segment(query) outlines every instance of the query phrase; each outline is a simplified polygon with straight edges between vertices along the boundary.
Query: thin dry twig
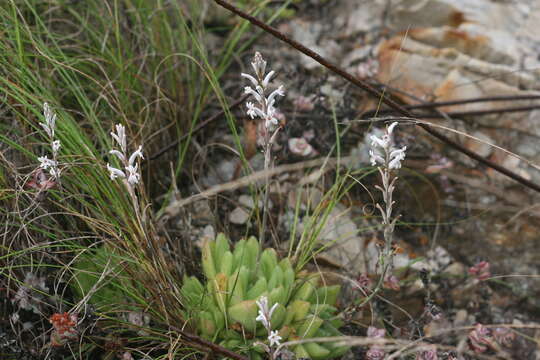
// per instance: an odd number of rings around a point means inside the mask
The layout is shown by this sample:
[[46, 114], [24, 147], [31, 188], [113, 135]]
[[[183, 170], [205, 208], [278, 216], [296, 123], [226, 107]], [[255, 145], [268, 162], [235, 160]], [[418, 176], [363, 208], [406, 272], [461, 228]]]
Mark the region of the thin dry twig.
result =
[[[528, 112], [533, 110], [540, 109], [540, 104], [535, 104], [537, 105], [532, 105], [511, 107], [507, 107], [495, 109], [477, 110], [465, 111], [445, 112], [446, 115], [452, 117], [477, 116], [481, 115], [498, 114], [517, 112]], [[420, 113], [413, 113], [414, 117], [420, 119], [430, 119], [443, 118], [444, 116], [440, 114], [436, 113], [431, 113], [424, 112]], [[377, 110], [373, 109], [365, 113], [362, 117], [367, 118], [376, 113], [379, 116], [388, 114], [395, 113], [395, 111], [391, 109], [385, 110]], [[417, 106], [426, 105], [433, 105], [429, 103], [424, 104], [420, 104]], [[442, 105], [438, 105], [432, 107], [435, 108]], [[411, 109], [412, 107], [407, 106], [407, 109]]]
[[[320, 158], [291, 164], [286, 164], [276, 167], [256, 172], [236, 180], [214, 186], [197, 194], [195, 194], [187, 198], [174, 201], [166, 207], [163, 216], [172, 217], [176, 216], [182, 207], [199, 200], [206, 199], [226, 191], [233, 191], [243, 187], [249, 186], [255, 182], [263, 180], [267, 177], [269, 178], [285, 172], [290, 172], [318, 166], [331, 167], [336, 165], [338, 159], [334, 158]], [[340, 159], [340, 163], [343, 164], [353, 160], [352, 157], [344, 157]]]
[[172, 330], [178, 332], [181, 336], [187, 340], [195, 343], [207, 349], [211, 350], [211, 353], [218, 353], [232, 359], [241, 360], [250, 360], [246, 357], [232, 351], [228, 349], [214, 343], [204, 339], [196, 335], [188, 333], [181, 329], [173, 326], [170, 326]]
[[[534, 100], [540, 99], [540, 94], [527, 94], [525, 95], [505, 95], [482, 97], [468, 98], [444, 101], [424, 101], [419, 104], [412, 104], [404, 105], [405, 108], [409, 110], [420, 109], [430, 109], [434, 108], [467, 104], [473, 103], [490, 102], [509, 101]], [[383, 85], [385, 84], [375, 83], [379, 87], [385, 87], [393, 92], [398, 92], [408, 97], [413, 96], [401, 90]], [[364, 113], [367, 117], [368, 114], [381, 114], [393, 110], [387, 109], [382, 110], [378, 109], [374, 109], [368, 110]]]
[[482, 97], [470, 98], [445, 101], [426, 102], [421, 104], [408, 105], [404, 106], [408, 109], [412, 109], [429, 108], [447, 106], [459, 105], [472, 103], [485, 102], [511, 101], [530, 100], [540, 99], [540, 94], [528, 94], [524, 95], [503, 95]]

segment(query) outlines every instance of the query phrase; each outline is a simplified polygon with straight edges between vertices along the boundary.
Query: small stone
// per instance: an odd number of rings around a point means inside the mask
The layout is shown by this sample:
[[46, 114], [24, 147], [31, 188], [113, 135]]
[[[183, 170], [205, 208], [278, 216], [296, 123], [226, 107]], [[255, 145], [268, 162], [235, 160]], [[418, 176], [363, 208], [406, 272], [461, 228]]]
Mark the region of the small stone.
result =
[[288, 143], [289, 149], [292, 154], [303, 157], [307, 157], [312, 155], [315, 154], [315, 151], [311, 145], [303, 138], [289, 138]]
[[194, 230], [192, 236], [193, 240], [195, 243], [195, 245], [201, 249], [204, 247], [204, 244], [215, 239], [216, 235], [215, 229], [211, 224], [207, 225], [202, 229], [200, 228], [194, 228]]
[[402, 253], [400, 254], [396, 254], [393, 259], [395, 268], [397, 269], [404, 268], [408, 267], [411, 261], [410, 257], [406, 254]]
[[[239, 196], [238, 201], [240, 204], [248, 208], [253, 209], [254, 207], [254, 202], [253, 197], [248, 195], [243, 194]], [[260, 207], [262, 205], [262, 201], [258, 201]]]
[[[192, 216], [192, 223], [195, 225], [202, 226], [206, 225], [210, 223], [214, 220], [214, 215], [210, 207], [208, 200], [202, 199], [204, 200], [197, 201], [193, 203], [191, 212]], [[178, 224], [181, 226], [183, 225]], [[180, 222], [181, 224], [181, 219]]]
[[422, 282], [420, 279], [416, 279], [416, 280], [412, 282], [412, 284], [407, 285], [406, 289], [406, 293], [407, 295], [411, 295], [422, 291], [424, 290], [424, 287]]
[[[255, 204], [252, 196], [250, 195], [243, 194], [239, 196], [238, 200], [239, 204], [248, 209], [253, 209], [255, 208]], [[258, 207], [261, 208], [263, 207], [263, 200], [259, 198], [258, 203]], [[273, 205], [271, 200], [269, 200], [268, 203], [268, 208], [272, 208]]]
[[[357, 226], [350, 216], [351, 209], [348, 209], [338, 204], [329, 214], [325, 224], [323, 224], [320, 233], [321, 244], [330, 246], [323, 252], [323, 256], [330, 261], [343, 267], [355, 272], [363, 272], [366, 268], [365, 259], [378, 259], [378, 252], [376, 248], [374, 254], [370, 251], [370, 246], [365, 250], [364, 243], [364, 238], [358, 235], [358, 230]], [[311, 223], [309, 217], [305, 217], [303, 221], [307, 224]], [[369, 264], [369, 272], [374, 268], [375, 264]], [[368, 255], [363, 255], [365, 251]]]
[[211, 240], [216, 238], [216, 233], [214, 227], [211, 225], [207, 225], [203, 230], [202, 238], [203, 237], [206, 239]]
[[464, 265], [458, 262], [454, 262], [445, 269], [445, 273], [454, 276], [464, 276], [466, 272], [466, 269]]
[[461, 309], [457, 311], [454, 318], [454, 325], [457, 326], [461, 326], [467, 323], [468, 321], [468, 314], [466, 310], [462, 309]]
[[229, 221], [234, 224], [238, 225], [242, 225], [246, 223], [249, 219], [250, 215], [247, 211], [240, 207], [236, 207], [229, 215]]

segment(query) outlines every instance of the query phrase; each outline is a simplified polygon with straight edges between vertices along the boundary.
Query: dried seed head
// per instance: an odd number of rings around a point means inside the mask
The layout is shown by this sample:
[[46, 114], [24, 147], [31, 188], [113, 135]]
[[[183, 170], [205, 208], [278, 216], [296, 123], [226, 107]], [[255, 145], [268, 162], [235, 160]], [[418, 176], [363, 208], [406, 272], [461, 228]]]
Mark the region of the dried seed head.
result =
[[260, 52], [256, 52], [253, 59], [251, 64], [253, 68], [255, 73], [260, 80], [264, 79], [265, 75], [266, 67], [267, 63], [263, 58]]

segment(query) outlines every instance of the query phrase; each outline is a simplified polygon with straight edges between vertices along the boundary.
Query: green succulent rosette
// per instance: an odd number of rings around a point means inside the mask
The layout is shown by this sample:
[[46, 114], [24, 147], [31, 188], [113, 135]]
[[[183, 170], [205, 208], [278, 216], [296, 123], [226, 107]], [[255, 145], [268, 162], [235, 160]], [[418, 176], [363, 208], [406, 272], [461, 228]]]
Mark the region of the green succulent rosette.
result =
[[[247, 354], [253, 359], [263, 358], [263, 348], [254, 344], [258, 342], [267, 342], [267, 332], [261, 323], [256, 321], [258, 310], [256, 302], [262, 296], [267, 297], [270, 305], [278, 304], [272, 315], [271, 322], [272, 330], [277, 330], [282, 338], [282, 342], [295, 340], [343, 335], [337, 330], [342, 324], [337, 317], [335, 305], [340, 289], [340, 285], [320, 286], [321, 279], [318, 274], [304, 275], [296, 274], [288, 258], [278, 261], [275, 249], [267, 249], [261, 252], [257, 239], [252, 237], [247, 240], [240, 240], [232, 251], [225, 235], [219, 234], [216, 239], [205, 244], [202, 256], [202, 267], [207, 282], [203, 284], [195, 277], [185, 278], [182, 290], [186, 318], [201, 336], [232, 350]], [[323, 359], [330, 359], [342, 356], [349, 348], [345, 346], [338, 346], [332, 342], [310, 342], [292, 346], [289, 350], [294, 352], [298, 358]]]

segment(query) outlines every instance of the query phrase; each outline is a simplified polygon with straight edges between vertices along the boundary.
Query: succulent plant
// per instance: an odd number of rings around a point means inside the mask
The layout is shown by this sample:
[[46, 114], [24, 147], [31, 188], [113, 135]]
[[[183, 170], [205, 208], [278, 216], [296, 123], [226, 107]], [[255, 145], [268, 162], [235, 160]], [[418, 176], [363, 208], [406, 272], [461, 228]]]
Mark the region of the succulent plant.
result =
[[[340, 289], [339, 285], [327, 286], [320, 286], [321, 279], [319, 274], [296, 274], [288, 257], [279, 261], [275, 249], [267, 249], [261, 252], [257, 238], [241, 239], [232, 251], [225, 235], [219, 234], [216, 239], [205, 244], [203, 248], [202, 265], [206, 283], [202, 283], [195, 277], [185, 278], [182, 290], [186, 312], [185, 316], [200, 335], [236, 352], [248, 353], [251, 359], [262, 358], [263, 347], [255, 345], [258, 342], [267, 343], [267, 331], [262, 324], [256, 321], [258, 309], [256, 301], [265, 296], [271, 306], [277, 305], [270, 320], [272, 330], [277, 330], [283, 341], [342, 335], [337, 329], [342, 323], [335, 315], [337, 310], [334, 306]], [[348, 348], [331, 342], [310, 342], [292, 346], [289, 350], [294, 352], [298, 358], [329, 359], [337, 357], [346, 352]]]

